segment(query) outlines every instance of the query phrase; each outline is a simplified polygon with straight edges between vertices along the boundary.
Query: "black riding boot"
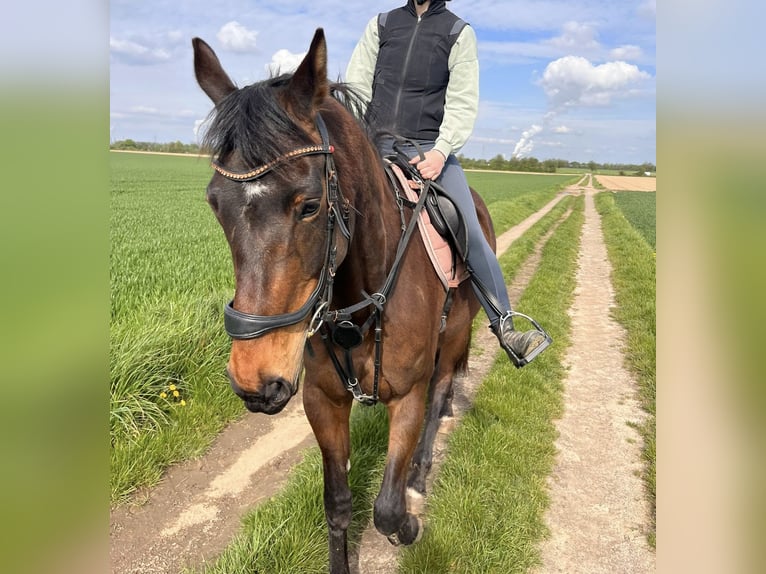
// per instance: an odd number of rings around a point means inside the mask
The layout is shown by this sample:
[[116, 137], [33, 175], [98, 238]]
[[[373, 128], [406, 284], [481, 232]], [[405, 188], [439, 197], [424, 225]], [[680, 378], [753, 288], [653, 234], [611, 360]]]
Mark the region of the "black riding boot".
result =
[[551, 341], [550, 337], [538, 330], [531, 330], [523, 332], [515, 331], [513, 324], [512, 313], [508, 312], [490, 327], [498, 338], [501, 346], [507, 353], [512, 363], [519, 369], [530, 362], [546, 348], [548, 347]]

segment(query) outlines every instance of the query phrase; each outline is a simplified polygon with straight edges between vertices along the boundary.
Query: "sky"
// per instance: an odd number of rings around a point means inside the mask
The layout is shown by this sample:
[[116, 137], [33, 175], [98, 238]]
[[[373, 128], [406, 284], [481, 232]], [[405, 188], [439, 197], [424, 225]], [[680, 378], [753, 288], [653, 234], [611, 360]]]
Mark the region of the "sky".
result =
[[[480, 107], [473, 135], [459, 153], [471, 158], [522, 157], [605, 163], [656, 163], [656, 0], [453, 0], [446, 6], [472, 26], [477, 34], [480, 65]], [[272, 70], [289, 71], [298, 65], [318, 27], [324, 28], [328, 49], [329, 78], [343, 80], [348, 60], [368, 21], [377, 14], [405, 4], [389, 0], [355, 2], [340, 0], [283, 1], [241, 0], [188, 0], [184, 2], [157, 0], [111, 0], [110, 5], [110, 140], [197, 142], [199, 127], [213, 106], [194, 81], [191, 39], [197, 35], [212, 46], [233, 81], [240, 87], [268, 78]]]

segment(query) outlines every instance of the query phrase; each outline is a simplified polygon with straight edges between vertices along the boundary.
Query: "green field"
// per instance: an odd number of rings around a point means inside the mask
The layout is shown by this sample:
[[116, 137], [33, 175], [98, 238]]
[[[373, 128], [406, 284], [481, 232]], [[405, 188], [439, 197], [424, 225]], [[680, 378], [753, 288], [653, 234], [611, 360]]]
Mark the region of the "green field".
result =
[[614, 194], [615, 205], [620, 209], [626, 218], [646, 240], [652, 248], [656, 251], [656, 193], [642, 192], [621, 191]]
[[[223, 234], [205, 201], [205, 190], [211, 171], [205, 158], [136, 154], [110, 153], [111, 183], [110, 275], [111, 279], [110, 384], [111, 490], [113, 503], [123, 501], [139, 487], [157, 482], [169, 464], [200, 455], [224, 425], [245, 412], [239, 400], [231, 393], [224, 372], [230, 343], [223, 330], [221, 307], [232, 296], [234, 286], [230, 255]], [[524, 219], [554, 197], [557, 189], [577, 178], [557, 176], [470, 173], [469, 181], [487, 199], [498, 233]]]
[[221, 327], [221, 307], [232, 293], [233, 283], [229, 249], [203, 197], [210, 170], [205, 159], [111, 153], [111, 182], [110, 271], [111, 281], [110, 380], [111, 489], [113, 502], [123, 499], [139, 486], [156, 482], [167, 465], [200, 454], [224, 424], [244, 410], [228, 389], [223, 370], [229, 342]]

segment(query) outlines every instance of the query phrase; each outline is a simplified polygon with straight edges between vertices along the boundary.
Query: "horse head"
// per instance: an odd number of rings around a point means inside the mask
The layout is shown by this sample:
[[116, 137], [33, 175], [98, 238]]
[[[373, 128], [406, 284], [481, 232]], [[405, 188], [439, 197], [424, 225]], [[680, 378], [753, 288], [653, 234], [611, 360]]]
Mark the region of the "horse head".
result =
[[327, 282], [328, 265], [340, 264], [348, 248], [335, 222], [338, 209], [330, 192], [328, 159], [332, 153], [324, 127], [318, 128], [317, 109], [328, 97], [326, 44], [322, 30], [318, 29], [305, 58], [292, 76], [281, 76], [238, 89], [223, 69], [213, 50], [200, 38], [193, 39], [195, 75], [200, 86], [215, 105], [204, 142], [214, 154], [214, 173], [207, 188], [207, 200], [222, 228], [231, 250], [236, 281], [235, 297], [226, 310], [227, 330], [233, 339], [227, 370], [233, 389], [250, 411], [271, 414], [281, 411], [297, 390], [307, 333]]

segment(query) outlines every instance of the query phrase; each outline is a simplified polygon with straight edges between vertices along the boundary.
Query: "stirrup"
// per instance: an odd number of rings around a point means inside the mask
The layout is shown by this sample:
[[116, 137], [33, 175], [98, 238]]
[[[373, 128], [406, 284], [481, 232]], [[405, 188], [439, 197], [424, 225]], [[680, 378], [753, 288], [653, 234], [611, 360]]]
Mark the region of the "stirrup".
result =
[[[496, 330], [490, 325], [500, 340], [501, 346], [506, 352], [514, 365], [518, 369], [528, 364], [548, 347], [552, 343], [552, 339], [548, 333], [532, 318], [522, 313], [510, 310], [504, 315], [500, 317]], [[519, 357], [510, 347], [505, 345], [502, 338], [503, 326], [506, 320], [511, 319], [516, 316], [521, 317], [527, 320], [533, 325], [535, 330], [543, 336], [544, 340], [527, 355], [523, 357]]]

